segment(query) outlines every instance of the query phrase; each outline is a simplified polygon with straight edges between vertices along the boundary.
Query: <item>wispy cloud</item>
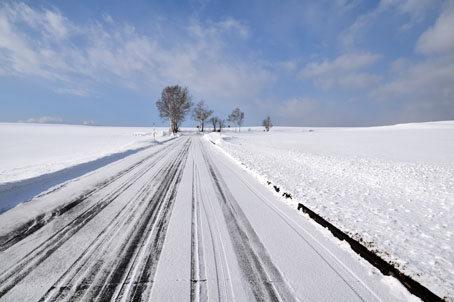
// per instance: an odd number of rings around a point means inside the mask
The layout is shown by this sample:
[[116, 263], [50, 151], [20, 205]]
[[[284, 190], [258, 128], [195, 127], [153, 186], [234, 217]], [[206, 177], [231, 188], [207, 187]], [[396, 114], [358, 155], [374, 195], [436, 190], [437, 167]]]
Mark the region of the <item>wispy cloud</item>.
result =
[[102, 13], [102, 17], [104, 21], [108, 23], [113, 24], [113, 18], [108, 14], [104, 13], [103, 15]]
[[248, 38], [250, 34], [247, 26], [235, 19], [231, 17], [229, 17], [218, 22], [208, 21], [207, 24], [201, 24], [198, 20], [194, 19], [192, 20], [190, 25], [187, 28], [190, 33], [200, 38], [205, 39], [209, 37], [213, 37], [218, 38], [221, 34], [228, 33], [232, 33], [237, 35], [243, 38]]
[[420, 63], [408, 66], [399, 72], [398, 76], [389, 80], [385, 83], [372, 90], [371, 95], [379, 100], [386, 101], [397, 100], [404, 104], [399, 117], [401, 121], [413, 120], [414, 121], [450, 119], [454, 116], [454, 101], [452, 97], [454, 94], [454, 64], [452, 58], [443, 57], [428, 59]]
[[343, 14], [355, 8], [363, 2], [362, 0], [335, 0], [334, 2], [339, 13]]
[[406, 18], [402, 18], [402, 23], [400, 26], [400, 31], [405, 31], [411, 29], [414, 25], [423, 21], [429, 13], [439, 8], [442, 4], [444, 0], [380, 0], [376, 7], [358, 16], [355, 20], [339, 37], [341, 45], [348, 50], [354, 49], [362, 42], [367, 41], [366, 35], [369, 33], [374, 24], [378, 23], [385, 18], [389, 18], [389, 13], [396, 14], [408, 17]]
[[[170, 42], [167, 38], [140, 35], [131, 24], [116, 24], [110, 15], [104, 14], [101, 22], [85, 24], [77, 24], [65, 17], [56, 9], [34, 9], [23, 3], [13, 4], [3, 3], [0, 7], [0, 62], [2, 74], [37, 76], [56, 81], [59, 86], [55, 91], [59, 93], [69, 93], [82, 96], [88, 96], [91, 86], [104, 82], [119, 84], [132, 89], [153, 86], [157, 89], [170, 83], [178, 83], [189, 86], [198, 93], [203, 95], [229, 98], [252, 97], [274, 78], [261, 64], [247, 63], [236, 57], [227, 56], [229, 44], [225, 40], [234, 38], [247, 39], [250, 34], [247, 26], [233, 18], [227, 18], [217, 22], [211, 21], [204, 23], [194, 20], [188, 21], [187, 36], [174, 37]], [[85, 83], [88, 87], [72, 88], [79, 87]]]
[[97, 124], [94, 120], [86, 120], [82, 122], [82, 125], [91, 126], [93, 126]]
[[348, 74], [344, 77], [340, 77], [338, 80], [339, 85], [346, 88], [356, 88], [360, 89], [373, 86], [379, 83], [383, 80], [383, 76], [379, 75], [364, 73], [351, 73], [353, 74]]
[[310, 97], [295, 97], [289, 99], [260, 102], [256, 104], [256, 108], [265, 116], [270, 115], [275, 125], [298, 126], [337, 126], [346, 125], [351, 126], [366, 125], [372, 125], [377, 123], [377, 118], [368, 116], [357, 116], [356, 107], [354, 103], [342, 103], [338, 100], [332, 101]]
[[422, 21], [430, 10], [439, 5], [440, 5], [441, 1], [437, 0], [389, 0], [385, 1], [381, 0], [388, 8], [393, 9], [391, 8], [396, 7], [400, 13], [407, 14], [410, 16], [413, 22], [418, 22]]
[[56, 91], [54, 92], [61, 94], [69, 94], [79, 96], [86, 96], [90, 95], [90, 91], [84, 89], [70, 88], [58, 88], [54, 90]]
[[347, 54], [340, 56], [335, 59], [331, 61], [326, 59], [322, 63], [316, 62], [312, 62], [307, 64], [301, 72], [301, 75], [306, 78], [312, 77], [316, 77], [325, 76], [335, 73], [343, 73], [365, 68], [370, 66], [374, 64], [377, 60], [381, 58], [382, 56], [378, 54], [366, 53], [360, 54]]
[[429, 27], [419, 38], [415, 47], [416, 51], [428, 56], [418, 62], [412, 62], [408, 59], [398, 59], [392, 65], [391, 69], [394, 73], [393, 77], [372, 91], [371, 95], [381, 100], [397, 99], [404, 103], [400, 118], [403, 122], [407, 120], [450, 119], [454, 116], [454, 39], [452, 33], [454, 26], [454, 6], [451, 2], [446, 5], [434, 25]]
[[447, 54], [454, 54], [454, 36], [453, 32], [454, 28], [454, 2], [449, 2], [445, 10], [441, 14], [434, 25], [424, 32], [420, 37], [417, 43], [416, 49], [420, 52], [426, 54], [436, 53]]
[[339, 86], [347, 88], [364, 88], [377, 83], [381, 80], [381, 76], [366, 73], [357, 71], [363, 70], [375, 64], [378, 60], [382, 58], [382, 55], [370, 53], [361, 53], [357, 54], [347, 54], [340, 56], [333, 60], [326, 59], [321, 62], [309, 62], [300, 72], [301, 79], [307, 79], [312, 80], [323, 89], [327, 89]]
[[63, 119], [59, 117], [55, 117], [43, 116], [44, 117], [34, 118], [29, 118], [25, 120], [20, 120], [16, 122], [23, 123], [51, 123], [49, 124], [58, 123], [64, 123], [64, 121]]
[[[452, 101], [454, 40], [450, 30], [454, 27], [453, 1], [433, 0], [383, 0], [375, 2], [360, 0], [337, 0], [329, 1], [290, 2], [272, 5], [265, 10], [260, 4], [251, 6], [247, 14], [239, 14], [230, 8], [220, 17], [212, 12], [210, 2], [206, 5], [190, 4], [173, 16], [161, 10], [161, 4], [144, 5], [149, 12], [156, 11], [155, 18], [133, 20], [131, 11], [127, 11], [120, 17], [108, 9], [81, 21], [64, 12], [72, 6], [61, 4], [60, 9], [47, 3], [0, 1], [0, 77], [9, 77], [18, 87], [30, 80], [59, 95], [50, 96], [60, 100], [70, 95], [113, 101], [123, 109], [122, 94], [112, 94], [111, 86], [130, 92], [132, 101], [148, 94], [155, 98], [164, 86], [174, 84], [188, 86], [195, 97], [205, 98], [215, 110], [225, 112], [236, 106], [248, 111], [248, 117], [274, 113], [284, 120], [286, 115], [295, 126], [301, 113], [305, 121], [321, 121], [332, 126], [334, 120], [348, 124], [348, 117], [357, 122], [365, 113], [368, 120], [389, 110], [395, 115], [403, 114], [437, 119], [454, 115]], [[259, 113], [255, 112], [259, 102], [272, 99], [275, 105]], [[344, 108], [353, 112], [357, 106], [359, 117], [346, 114], [338, 120], [337, 113]], [[92, 102], [93, 109], [105, 106], [105, 102]], [[88, 118], [80, 115], [80, 121]], [[44, 102], [45, 95], [38, 102]]]

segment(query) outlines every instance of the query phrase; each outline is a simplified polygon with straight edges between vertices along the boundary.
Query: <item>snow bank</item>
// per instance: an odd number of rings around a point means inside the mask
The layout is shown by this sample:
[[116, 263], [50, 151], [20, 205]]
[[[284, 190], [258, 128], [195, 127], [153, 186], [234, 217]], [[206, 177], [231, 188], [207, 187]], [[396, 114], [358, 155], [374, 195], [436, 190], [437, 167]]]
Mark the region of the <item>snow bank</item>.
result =
[[[100, 127], [69, 125], [5, 123], [0, 123], [0, 184], [19, 181], [50, 173], [117, 153], [145, 147], [157, 143], [153, 136], [154, 128], [112, 127]], [[156, 128], [155, 138], [162, 140], [165, 133], [163, 129]]]
[[224, 139], [217, 134], [210, 134], [206, 137], [215, 143], [263, 181], [267, 180], [281, 188], [280, 194], [288, 191], [294, 198], [284, 200], [294, 207], [300, 201], [343, 230], [364, 241], [367, 246], [439, 295], [454, 297], [454, 121], [365, 128], [297, 128], [275, 127], [267, 134], [257, 127], [240, 133], [228, 132], [230, 138]]

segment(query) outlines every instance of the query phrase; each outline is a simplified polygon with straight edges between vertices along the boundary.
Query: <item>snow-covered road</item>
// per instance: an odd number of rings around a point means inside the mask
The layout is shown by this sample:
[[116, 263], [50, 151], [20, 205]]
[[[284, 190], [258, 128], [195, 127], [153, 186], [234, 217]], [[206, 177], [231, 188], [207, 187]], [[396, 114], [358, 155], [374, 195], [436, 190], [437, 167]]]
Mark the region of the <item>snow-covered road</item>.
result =
[[221, 152], [199, 135], [181, 137], [139, 152], [64, 184], [22, 205], [0, 215], [0, 301], [156, 301], [406, 301], [415, 299], [393, 278], [384, 276], [309, 219], [281, 202], [267, 189], [235, 164]]

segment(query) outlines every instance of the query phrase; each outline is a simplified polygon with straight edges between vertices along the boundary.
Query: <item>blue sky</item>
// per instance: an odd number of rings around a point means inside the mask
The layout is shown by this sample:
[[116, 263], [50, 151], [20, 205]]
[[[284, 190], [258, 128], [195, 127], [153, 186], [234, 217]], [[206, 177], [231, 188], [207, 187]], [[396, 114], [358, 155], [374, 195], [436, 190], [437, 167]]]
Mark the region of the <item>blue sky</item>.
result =
[[[155, 104], [164, 86], [177, 84], [188, 87], [195, 103], [203, 98], [217, 116], [224, 118], [237, 106], [245, 112], [245, 125], [259, 125], [268, 114], [275, 125], [302, 126], [364, 126], [411, 122], [454, 119], [454, 1], [417, 0], [235, 1], [186, 1], [1, 1], [0, 9], [0, 122], [24, 121], [133, 126], [166, 125], [159, 119]], [[184, 125], [192, 126], [196, 123], [188, 119]]]

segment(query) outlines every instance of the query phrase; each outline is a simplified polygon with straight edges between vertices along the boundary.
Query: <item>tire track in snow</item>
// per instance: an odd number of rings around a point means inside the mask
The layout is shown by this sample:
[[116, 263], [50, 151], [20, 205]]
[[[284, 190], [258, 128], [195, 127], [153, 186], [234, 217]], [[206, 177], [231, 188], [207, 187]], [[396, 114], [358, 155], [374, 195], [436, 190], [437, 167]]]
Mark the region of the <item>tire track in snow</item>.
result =
[[207, 284], [207, 278], [205, 268], [206, 267], [205, 258], [203, 250], [204, 242], [202, 230], [203, 228], [200, 215], [200, 205], [202, 197], [200, 190], [200, 181], [198, 178], [198, 174], [197, 167], [193, 161], [192, 193], [191, 216], [191, 278], [190, 280], [191, 284], [190, 301], [208, 301]]
[[[354, 293], [361, 301], [368, 301], [358, 290], [355, 286], [348, 281], [342, 272], [335, 268], [326, 256], [322, 255], [321, 250], [326, 252], [328, 257], [331, 257], [334, 262], [339, 264], [346, 273], [348, 274], [373, 297], [378, 301], [382, 301], [382, 299], [365, 283], [340, 259], [335, 255], [321, 242], [301, 226], [293, 219], [286, 214], [270, 201], [262, 194], [254, 188], [248, 184], [248, 181], [244, 179], [244, 176], [238, 174], [227, 165], [223, 166], [233, 172], [250, 191], [267, 207], [271, 210], [287, 224], [318, 256], [322, 262], [326, 264]], [[312, 239], [314, 243], [310, 243], [306, 236]], [[319, 245], [318, 249], [314, 244]]]
[[[207, 300], [204, 300], [205, 296], [198, 300], [207, 301], [235, 301], [235, 296], [233, 290], [232, 280], [228, 263], [224, 244], [220, 236], [220, 225], [215, 211], [213, 205], [212, 200], [204, 189], [200, 174], [200, 168], [197, 164], [193, 164], [193, 196], [195, 196], [197, 205], [199, 209], [199, 217], [197, 225], [203, 238], [205, 238], [199, 246], [205, 247], [207, 251], [211, 251], [213, 257], [213, 261], [215, 273], [215, 285], [211, 278], [206, 280], [205, 284]], [[209, 295], [208, 290], [214, 286], [217, 299]], [[200, 141], [198, 138], [194, 144], [198, 146], [197, 153], [201, 158], [200, 145]], [[208, 229], [208, 234], [204, 237], [204, 227], [201, 221], [205, 221]], [[203, 258], [203, 264], [206, 268], [206, 263], [208, 260], [205, 255]], [[192, 302], [198, 299], [191, 299]], [[207, 165], [203, 164], [203, 168]], [[206, 277], [200, 279], [206, 279]]]
[[244, 277], [248, 282], [253, 295], [256, 301], [296, 301], [294, 293], [270, 258], [259, 238], [227, 186], [225, 182], [209, 156], [202, 143], [201, 150], [211, 176], [221, 207], [238, 261]]
[[147, 300], [151, 294], [152, 284], [164, 243], [166, 233], [172, 212], [177, 192], [178, 186], [181, 180], [192, 140], [187, 139], [184, 148], [177, 159], [172, 166], [168, 175], [164, 183], [159, 187], [159, 191], [154, 198], [158, 204], [162, 204], [162, 211], [156, 216], [155, 223], [153, 228], [149, 228], [151, 237], [147, 238], [147, 244], [138, 247], [142, 249], [141, 257], [137, 257], [136, 262], [131, 264], [130, 268], [124, 280], [118, 295], [123, 301], [138, 301]]
[[[62, 282], [51, 289], [41, 300], [46, 301], [61, 301], [67, 298], [71, 301], [87, 300], [94, 301], [106, 301], [123, 299], [132, 301], [141, 300], [141, 292], [144, 287], [151, 287], [152, 281], [143, 279], [145, 274], [154, 274], [150, 268], [158, 261], [165, 235], [168, 218], [171, 214], [175, 192], [181, 177], [181, 173], [188, 147], [187, 140], [182, 150], [169, 166], [158, 171], [156, 175], [161, 177], [159, 181], [150, 180], [137, 195], [143, 195], [140, 203], [131, 210], [120, 222], [124, 224], [128, 223], [137, 225], [124, 237], [128, 238], [119, 249], [115, 249], [107, 244], [103, 245], [104, 253], [91, 255], [92, 261], [86, 261], [81, 265], [86, 267], [85, 272], [79, 273], [81, 266], [76, 265], [77, 269], [68, 283]], [[145, 203], [145, 211], [138, 219], [131, 221], [135, 212], [141, 203]], [[119, 230], [110, 223], [109, 227], [115, 232], [109, 236], [105, 236], [107, 241], [113, 241], [114, 246]], [[140, 270], [142, 272], [134, 275], [139, 278], [128, 278], [128, 274], [135, 273]], [[129, 287], [129, 291], [125, 293], [131, 293], [130, 297], [123, 292]], [[154, 192], [150, 194], [151, 188], [157, 188]]]
[[[4, 295], [19, 282], [24, 278], [43, 261], [47, 259], [50, 255], [68, 240], [77, 232], [90, 221], [114, 200], [124, 191], [134, 184], [134, 182], [140, 178], [156, 164], [160, 159], [153, 161], [148, 165], [144, 165], [146, 159], [138, 165], [134, 165], [133, 169], [129, 169], [125, 176], [129, 176], [128, 173], [134, 172], [131, 176], [114, 190], [102, 198], [63, 227], [45, 241], [42, 245], [37, 247], [24, 256], [20, 261], [4, 271], [0, 276], [0, 298]], [[135, 172], [134, 171], [137, 167], [141, 168]]]
[[[62, 215], [75, 207], [115, 181], [144, 163], [146, 161], [153, 157], [158, 161], [165, 156], [164, 151], [168, 149], [176, 143], [174, 140], [172, 143], [163, 147], [159, 150], [120, 172], [114, 176], [100, 183], [75, 199], [56, 208], [49, 213], [46, 213], [39, 215], [33, 219], [19, 226], [14, 230], [0, 237], [0, 252], [2, 252], [40, 229], [44, 226], [52, 221], [57, 217]], [[50, 192], [40, 195], [41, 197], [50, 193]], [[57, 189], [60, 189], [64, 186], [61, 186]]]
[[[158, 183], [157, 177], [165, 170], [161, 169], [154, 175], [148, 181], [137, 193], [130, 201], [139, 200], [141, 202], [132, 202], [128, 203], [120, 210], [106, 227], [97, 237], [92, 243], [79, 257], [73, 264], [52, 287], [41, 300], [46, 301], [53, 301], [60, 300], [70, 293], [64, 293], [76, 289], [77, 279], [82, 279], [82, 276], [92, 275], [97, 271], [101, 264], [105, 266], [105, 262], [97, 260], [106, 258], [111, 248], [111, 244], [115, 245], [115, 240], [118, 235], [128, 227], [128, 224], [134, 223], [138, 219], [134, 219], [135, 212], [139, 210]], [[84, 279], [91, 279], [85, 276]], [[94, 260], [95, 264], [92, 263]]]

